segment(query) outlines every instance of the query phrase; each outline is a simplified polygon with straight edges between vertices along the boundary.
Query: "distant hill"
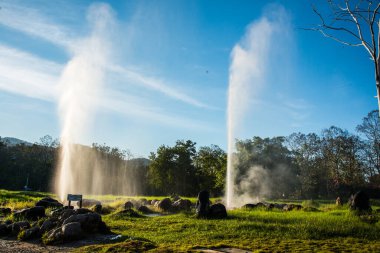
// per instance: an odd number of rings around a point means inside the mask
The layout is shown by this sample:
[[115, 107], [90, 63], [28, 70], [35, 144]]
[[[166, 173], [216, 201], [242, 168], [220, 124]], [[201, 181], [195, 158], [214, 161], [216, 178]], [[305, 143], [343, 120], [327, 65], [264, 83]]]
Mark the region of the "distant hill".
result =
[[32, 143], [19, 139], [12, 137], [0, 137], [0, 141], [7, 144], [9, 146], [15, 146], [21, 144], [23, 144], [29, 146], [33, 145]]

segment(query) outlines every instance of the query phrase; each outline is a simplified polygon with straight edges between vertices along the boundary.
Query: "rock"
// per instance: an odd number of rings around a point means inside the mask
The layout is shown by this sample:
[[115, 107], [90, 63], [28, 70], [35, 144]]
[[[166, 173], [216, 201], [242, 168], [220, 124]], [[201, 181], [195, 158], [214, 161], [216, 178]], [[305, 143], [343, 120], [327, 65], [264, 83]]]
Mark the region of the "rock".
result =
[[284, 211], [301, 210], [302, 209], [302, 205], [294, 204], [286, 204], [283, 208]]
[[92, 213], [94, 212], [89, 209], [85, 208], [79, 208], [73, 211], [75, 211], [75, 214], [83, 214]]
[[85, 214], [77, 214], [73, 215], [66, 219], [63, 223], [63, 225], [65, 225], [69, 223], [76, 222], [80, 223], [83, 230], [91, 233], [98, 232], [100, 224], [102, 220], [100, 215], [96, 213], [87, 213]]
[[209, 218], [213, 218], [220, 219], [225, 218], [227, 217], [227, 213], [226, 209], [224, 205], [220, 203], [218, 203], [210, 206], [210, 209], [208, 215]]
[[162, 210], [165, 211], [169, 211], [171, 209], [172, 205], [172, 203], [170, 199], [168, 198], [164, 198], [164, 199], [158, 202], [157, 207]]
[[46, 208], [56, 208], [63, 207], [63, 204], [62, 204], [56, 200], [52, 198], [48, 197], [47, 197], [45, 198], [44, 198], [38, 201], [35, 206], [42, 206]]
[[113, 214], [113, 217], [117, 219], [125, 219], [126, 217], [131, 218], [137, 218], [144, 217], [142, 216], [133, 209], [126, 209], [124, 210], [123, 210]]
[[198, 198], [196, 205], [196, 213], [197, 217], [207, 217], [209, 212], [210, 207], [209, 192], [205, 190], [204, 190], [200, 192], [199, 191]]
[[44, 221], [40, 228], [42, 234], [54, 228], [55, 224], [52, 220], [53, 219], [48, 219]]
[[150, 204], [154, 206], [158, 201], [159, 203], [159, 200], [155, 199], [151, 201]]
[[11, 214], [12, 213], [10, 208], [0, 208], [0, 215], [5, 216], [7, 216]]
[[78, 222], [82, 224], [82, 223], [84, 224], [87, 220], [87, 214], [76, 214], [72, 215], [63, 221], [62, 225], [63, 225], [73, 222]]
[[262, 202], [258, 202], [257, 204], [256, 202], [256, 207], [266, 207], [266, 204]]
[[[83, 199], [82, 202], [82, 207], [91, 207], [95, 205], [101, 205], [101, 202], [97, 200], [93, 199]], [[80, 202], [78, 200], [77, 204], [78, 208], [80, 206]]]
[[28, 208], [24, 209], [13, 214], [16, 219], [19, 219], [24, 218], [30, 220], [37, 220], [40, 218], [45, 217], [45, 208], [41, 206], [35, 206], [37, 207]]
[[78, 222], [71, 222], [62, 226], [62, 234], [65, 241], [76, 240], [81, 238], [82, 236], [83, 238], [83, 232], [81, 226], [82, 225]]
[[134, 206], [132, 202], [131, 201], [127, 201], [124, 205], [124, 209], [127, 210], [128, 209], [132, 209]]
[[43, 242], [46, 244], [52, 244], [61, 242], [61, 244], [64, 240], [62, 231], [62, 227], [58, 227], [58, 228], [51, 230], [47, 235], [45, 239], [43, 236]]
[[72, 209], [64, 209], [64, 211], [63, 209], [58, 217], [58, 220], [62, 222], [66, 219], [75, 214], [77, 214], [75, 213], [77, 212]]
[[186, 199], [179, 199], [172, 204], [173, 208], [179, 211], [187, 211], [191, 209], [192, 204], [190, 200]]
[[253, 209], [257, 207], [256, 204], [253, 204], [249, 203], [244, 205], [241, 207], [244, 209]]
[[27, 229], [21, 232], [18, 237], [19, 240], [29, 240], [34, 239], [42, 237], [41, 236], [40, 228], [38, 226], [34, 226], [34, 227]]
[[92, 207], [91, 206], [91, 211], [95, 212], [99, 214], [101, 214], [102, 210], [102, 205], [96, 205]]
[[140, 204], [139, 202], [140, 206], [149, 204], [149, 201], [148, 200], [144, 198], [140, 198], [139, 200]]
[[152, 212], [147, 206], [143, 205], [139, 207], [138, 210], [139, 211], [143, 213], [151, 213]]
[[175, 194], [171, 196], [171, 200], [174, 202], [178, 201], [180, 198], [181, 200], [180, 196], [179, 196]]
[[286, 206], [286, 204], [284, 204], [274, 203], [273, 205], [275, 206], [273, 207], [281, 210], [283, 210], [284, 206]]
[[20, 222], [16, 222], [12, 224], [8, 225], [8, 228], [12, 229], [11, 230], [12, 235], [18, 235], [18, 233], [22, 230], [29, 229], [30, 227], [30, 223], [26, 221], [18, 221]]
[[368, 196], [365, 192], [361, 191], [358, 191], [353, 197], [350, 206], [351, 210], [366, 211], [370, 211], [371, 209]]
[[4, 224], [0, 224], [0, 237], [1, 237], [9, 235], [12, 231], [10, 227], [8, 226], [10, 225]]

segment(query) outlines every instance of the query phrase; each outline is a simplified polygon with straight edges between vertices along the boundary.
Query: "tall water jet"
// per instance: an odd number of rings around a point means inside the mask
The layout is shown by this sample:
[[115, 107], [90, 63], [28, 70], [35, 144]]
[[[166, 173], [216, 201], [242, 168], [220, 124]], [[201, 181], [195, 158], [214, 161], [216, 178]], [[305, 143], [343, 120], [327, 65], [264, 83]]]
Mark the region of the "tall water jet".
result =
[[[283, 36], [288, 30], [287, 23], [287, 16], [284, 10], [281, 6], [271, 5], [260, 19], [252, 23], [248, 26], [245, 34], [239, 42], [234, 47], [230, 55], [231, 59], [229, 71], [228, 106], [227, 110], [228, 152], [226, 186], [226, 204], [228, 208], [232, 208], [242, 204], [243, 200], [238, 198], [240, 198], [245, 194], [237, 193], [240, 189], [236, 181], [236, 169], [238, 165], [234, 155], [236, 152], [235, 144], [237, 139], [243, 128], [245, 117], [250, 108], [255, 105], [255, 100], [260, 90], [266, 84], [268, 77], [268, 68], [269, 62], [273, 63], [270, 58], [274, 56], [273, 49], [275, 48], [274, 37], [278, 40], [276, 44], [281, 44], [281, 39], [287, 36]], [[273, 70], [280, 72], [282, 70]], [[258, 170], [252, 170], [253, 172]]]
[[81, 142], [90, 128], [90, 124], [101, 97], [105, 75], [106, 66], [109, 59], [110, 47], [108, 39], [108, 33], [113, 24], [113, 14], [111, 9], [108, 5], [102, 4], [96, 4], [91, 6], [88, 12], [87, 19], [91, 27], [92, 31], [89, 37], [75, 43], [72, 48], [73, 56], [64, 69], [59, 82], [59, 113], [61, 125], [61, 133], [60, 140], [61, 144], [60, 159], [56, 181], [56, 191], [62, 201], [68, 193], [76, 193], [85, 182], [83, 177], [91, 177], [93, 173], [84, 173], [84, 168], [80, 168], [81, 161], [77, 159], [87, 159], [78, 155], [79, 150], [77, 144]]

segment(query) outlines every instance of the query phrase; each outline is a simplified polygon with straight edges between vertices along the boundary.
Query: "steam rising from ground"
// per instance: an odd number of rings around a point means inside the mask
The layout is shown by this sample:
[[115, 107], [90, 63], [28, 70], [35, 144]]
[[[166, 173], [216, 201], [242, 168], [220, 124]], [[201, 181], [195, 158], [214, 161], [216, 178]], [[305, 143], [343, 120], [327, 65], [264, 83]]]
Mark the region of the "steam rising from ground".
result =
[[[254, 199], [268, 194], [270, 190], [267, 180], [267, 173], [261, 167], [253, 167], [246, 175], [245, 180], [240, 181], [240, 185], [236, 185], [236, 176], [237, 160], [235, 156], [236, 150], [235, 145], [245, 118], [251, 106], [255, 104], [254, 101], [258, 94], [260, 89], [264, 87], [269, 79], [268, 76], [280, 70], [275, 69], [271, 73], [268, 68], [278, 59], [273, 59], [281, 48], [281, 44], [286, 35], [289, 31], [289, 23], [287, 15], [282, 7], [272, 5], [264, 14], [263, 17], [249, 25], [243, 38], [234, 47], [231, 54], [231, 60], [229, 72], [229, 81], [227, 117], [228, 141], [228, 154], [226, 196], [226, 203], [228, 208], [236, 207], [245, 201], [253, 201]], [[256, 197], [252, 196], [252, 187], [261, 191], [255, 191]]]
[[75, 43], [72, 49], [73, 56], [64, 69], [59, 82], [59, 113], [61, 125], [61, 139], [60, 162], [57, 175], [56, 186], [59, 195], [62, 201], [68, 193], [85, 193], [101, 193], [99, 191], [105, 183], [109, 184], [108, 179], [104, 174], [105, 169], [99, 169], [100, 164], [91, 164], [90, 161], [96, 161], [95, 157], [87, 152], [83, 152], [74, 143], [79, 143], [88, 132], [96, 109], [101, 99], [105, 78], [105, 70], [110, 58], [110, 36], [109, 32], [112, 28], [114, 24], [114, 19], [112, 11], [108, 5], [102, 4], [95, 4], [90, 7], [87, 18], [92, 31], [89, 37]]

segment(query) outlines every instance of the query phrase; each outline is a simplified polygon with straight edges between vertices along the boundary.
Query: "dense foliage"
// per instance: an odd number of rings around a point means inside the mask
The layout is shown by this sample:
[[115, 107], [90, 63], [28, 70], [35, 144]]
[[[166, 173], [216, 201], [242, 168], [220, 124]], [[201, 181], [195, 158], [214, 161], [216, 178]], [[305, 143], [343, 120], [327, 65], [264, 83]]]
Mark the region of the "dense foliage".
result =
[[[313, 133], [294, 133], [287, 137], [279, 137], [267, 138], [255, 137], [245, 140], [237, 140], [233, 160], [236, 167], [236, 180], [237, 190], [241, 192], [249, 192], [255, 195], [274, 198], [285, 197], [307, 198], [332, 197], [342, 194], [346, 196], [355, 190], [365, 188], [375, 192], [380, 186], [380, 125], [377, 111], [371, 111], [357, 127], [356, 135], [335, 126], [323, 130], [320, 135]], [[161, 195], [174, 194], [193, 196], [202, 189], [208, 189], [213, 196], [221, 196], [224, 190], [227, 161], [227, 154], [219, 147], [215, 145], [197, 148], [195, 143], [190, 140], [178, 140], [174, 146], [161, 146], [146, 159], [133, 159], [130, 152], [104, 145], [94, 144], [88, 150], [93, 150], [113, 175], [116, 170], [123, 170], [128, 177], [139, 183], [134, 188], [133, 194]], [[27, 179], [30, 189], [45, 191], [51, 190], [50, 185], [58, 159], [59, 143], [46, 135], [40, 142], [32, 145], [23, 144], [11, 145], [0, 141], [0, 188], [20, 190], [25, 186]]]

